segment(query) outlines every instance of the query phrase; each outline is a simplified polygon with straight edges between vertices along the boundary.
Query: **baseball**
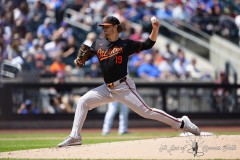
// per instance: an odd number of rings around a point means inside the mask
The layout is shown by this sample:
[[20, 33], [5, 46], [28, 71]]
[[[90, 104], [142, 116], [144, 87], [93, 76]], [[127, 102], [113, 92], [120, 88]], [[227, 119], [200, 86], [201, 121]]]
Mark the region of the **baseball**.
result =
[[157, 18], [154, 16], [152, 16], [151, 19], [152, 22], [157, 21]]

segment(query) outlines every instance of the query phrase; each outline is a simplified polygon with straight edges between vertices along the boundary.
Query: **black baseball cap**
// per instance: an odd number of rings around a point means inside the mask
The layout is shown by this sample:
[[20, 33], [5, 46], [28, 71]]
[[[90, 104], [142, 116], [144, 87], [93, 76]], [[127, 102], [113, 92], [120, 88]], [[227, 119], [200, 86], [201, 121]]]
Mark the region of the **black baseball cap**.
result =
[[120, 22], [116, 17], [112, 16], [108, 16], [103, 19], [103, 23], [99, 24], [99, 26], [104, 26], [115, 25], [119, 25], [120, 23]]

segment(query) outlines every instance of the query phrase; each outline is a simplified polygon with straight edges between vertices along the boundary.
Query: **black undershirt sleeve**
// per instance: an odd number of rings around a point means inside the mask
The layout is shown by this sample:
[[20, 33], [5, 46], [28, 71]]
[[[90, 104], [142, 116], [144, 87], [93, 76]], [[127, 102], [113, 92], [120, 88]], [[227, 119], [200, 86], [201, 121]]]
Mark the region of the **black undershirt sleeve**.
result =
[[149, 38], [147, 38], [143, 43], [140, 49], [141, 50], [145, 50], [149, 49], [153, 47], [155, 43], [155, 41], [153, 41]]
[[127, 49], [129, 54], [130, 55], [134, 53], [139, 53], [140, 51], [147, 50], [153, 47], [155, 43], [155, 41], [153, 41], [149, 38], [147, 38], [144, 42], [129, 40], [128, 42], [129, 44]]

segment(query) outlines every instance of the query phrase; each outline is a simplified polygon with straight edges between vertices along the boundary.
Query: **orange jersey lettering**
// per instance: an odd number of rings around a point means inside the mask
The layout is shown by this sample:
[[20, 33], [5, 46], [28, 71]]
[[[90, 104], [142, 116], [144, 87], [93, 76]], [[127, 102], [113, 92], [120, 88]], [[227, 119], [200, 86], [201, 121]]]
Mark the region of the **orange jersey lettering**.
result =
[[101, 49], [98, 49], [97, 54], [98, 57], [101, 62], [103, 60], [109, 58], [115, 55], [122, 53], [123, 51], [122, 47], [113, 47], [115, 48], [111, 49], [105, 51]]

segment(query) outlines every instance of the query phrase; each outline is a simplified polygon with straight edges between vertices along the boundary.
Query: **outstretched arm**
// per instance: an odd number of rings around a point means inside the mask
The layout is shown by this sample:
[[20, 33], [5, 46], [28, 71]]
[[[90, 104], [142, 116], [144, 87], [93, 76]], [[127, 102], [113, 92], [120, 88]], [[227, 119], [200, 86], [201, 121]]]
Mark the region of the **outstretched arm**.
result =
[[156, 18], [151, 18], [152, 26], [152, 31], [148, 38], [143, 42], [139, 41], [137, 41], [129, 40], [129, 44], [131, 41], [131, 43], [128, 48], [127, 50], [128, 50], [130, 54], [137, 53], [138, 53], [143, 50], [147, 50], [153, 47], [157, 39], [158, 35], [159, 28], [160, 24], [159, 20], [155, 17]]
[[159, 29], [160, 25], [160, 23], [158, 19], [154, 16], [151, 18], [152, 24], [152, 31], [150, 35], [149, 34], [149, 38], [153, 41], [156, 41], [157, 39]]

